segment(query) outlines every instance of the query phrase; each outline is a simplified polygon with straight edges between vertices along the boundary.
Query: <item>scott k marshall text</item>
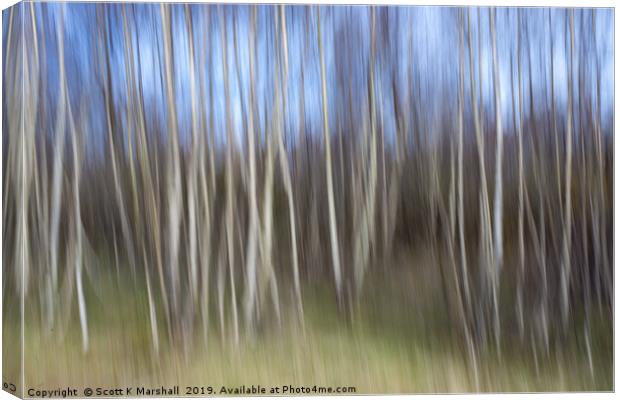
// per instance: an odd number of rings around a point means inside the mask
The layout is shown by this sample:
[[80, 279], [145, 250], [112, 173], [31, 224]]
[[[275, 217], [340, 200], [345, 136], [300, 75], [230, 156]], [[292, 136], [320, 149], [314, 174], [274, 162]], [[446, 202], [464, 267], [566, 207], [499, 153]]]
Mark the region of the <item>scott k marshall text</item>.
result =
[[179, 386], [173, 386], [167, 387], [163, 386], [155, 387], [145, 387], [140, 386], [136, 387], [116, 388], [104, 388], [98, 387], [94, 389], [88, 388], [84, 389], [84, 394], [86, 397], [95, 396], [102, 396], [106, 397], [111, 396], [148, 396], [146, 397], [155, 396], [179, 396], [180, 394]]

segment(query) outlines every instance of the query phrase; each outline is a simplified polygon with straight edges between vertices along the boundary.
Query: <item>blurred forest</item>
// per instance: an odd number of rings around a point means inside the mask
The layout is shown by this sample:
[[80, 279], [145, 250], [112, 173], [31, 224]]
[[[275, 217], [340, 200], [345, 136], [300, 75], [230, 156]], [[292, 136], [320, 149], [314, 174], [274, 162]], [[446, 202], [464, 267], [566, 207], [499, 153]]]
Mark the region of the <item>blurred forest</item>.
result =
[[[2, 219], [4, 374], [28, 386], [186, 382], [195, 385], [210, 383], [356, 385], [358, 393], [585, 390], [612, 390], [613, 352], [613, 9], [315, 6], [24, 2], [3, 11]], [[24, 367], [17, 352], [24, 345]]]

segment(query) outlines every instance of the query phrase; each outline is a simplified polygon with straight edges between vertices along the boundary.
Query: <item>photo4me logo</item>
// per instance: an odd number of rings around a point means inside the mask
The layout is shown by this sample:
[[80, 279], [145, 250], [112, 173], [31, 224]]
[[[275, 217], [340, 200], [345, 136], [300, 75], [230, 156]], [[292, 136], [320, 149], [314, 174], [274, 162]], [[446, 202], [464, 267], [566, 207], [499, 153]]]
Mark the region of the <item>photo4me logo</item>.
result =
[[316, 394], [335, 394], [356, 393], [356, 388], [351, 386], [334, 387], [316, 386], [318, 385], [308, 386], [302, 386], [286, 385], [267, 387], [259, 385], [253, 385], [249, 386], [243, 385], [236, 387], [232, 387], [222, 386], [217, 394], [222, 395], [234, 396], [253, 395], [293, 395]]
[[315, 386], [301, 386], [283, 385], [281, 394], [286, 395], [309, 394], [337, 394], [352, 393], [356, 393], [356, 388], [351, 386], [335, 387], [326, 387], [314, 385]]

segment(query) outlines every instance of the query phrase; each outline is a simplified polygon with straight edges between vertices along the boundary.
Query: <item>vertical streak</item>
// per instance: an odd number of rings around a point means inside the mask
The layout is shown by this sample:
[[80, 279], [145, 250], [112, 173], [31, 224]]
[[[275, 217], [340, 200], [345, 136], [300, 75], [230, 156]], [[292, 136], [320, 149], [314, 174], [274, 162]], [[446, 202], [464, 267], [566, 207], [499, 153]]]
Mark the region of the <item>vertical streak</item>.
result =
[[320, 57], [322, 93], [323, 127], [326, 157], [326, 173], [328, 197], [329, 219], [330, 238], [332, 254], [332, 261], [336, 287], [339, 303], [342, 299], [342, 282], [340, 260], [340, 255], [337, 234], [332, 171], [331, 146], [331, 141], [329, 129], [328, 107], [326, 74], [321, 27], [320, 9], [317, 5], [317, 31]]

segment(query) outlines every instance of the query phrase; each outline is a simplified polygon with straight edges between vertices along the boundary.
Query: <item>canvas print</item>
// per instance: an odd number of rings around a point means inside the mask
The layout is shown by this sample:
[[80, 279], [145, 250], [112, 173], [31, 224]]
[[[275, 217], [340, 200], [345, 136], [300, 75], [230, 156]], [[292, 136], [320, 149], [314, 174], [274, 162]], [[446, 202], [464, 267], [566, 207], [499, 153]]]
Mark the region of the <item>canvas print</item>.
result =
[[614, 10], [603, 8], [434, 7], [422, 6], [235, 4], [25, 1], [2, 11], [2, 246], [3, 390], [22, 398], [281, 395], [296, 396], [433, 393], [613, 391], [613, 272]]

